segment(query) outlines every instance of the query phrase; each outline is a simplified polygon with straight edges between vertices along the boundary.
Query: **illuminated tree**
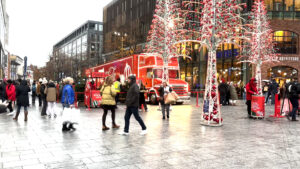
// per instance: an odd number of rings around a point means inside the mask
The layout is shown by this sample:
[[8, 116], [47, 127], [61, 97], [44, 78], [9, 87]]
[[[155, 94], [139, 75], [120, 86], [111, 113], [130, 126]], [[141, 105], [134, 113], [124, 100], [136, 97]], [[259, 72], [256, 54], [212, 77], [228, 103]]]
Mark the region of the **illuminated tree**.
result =
[[262, 86], [261, 71], [261, 67], [262, 63], [277, 61], [279, 56], [275, 53], [274, 46], [272, 36], [272, 29], [270, 29], [269, 23], [267, 17], [267, 12], [265, 8], [264, 0], [256, 0], [253, 5], [252, 10], [249, 16], [249, 23], [245, 25], [246, 30], [245, 34], [249, 37], [249, 41], [245, 45], [244, 49], [245, 55], [241, 57], [244, 58], [243, 62], [249, 62], [256, 65], [255, 74], [258, 84], [258, 91], [261, 96], [262, 94]]
[[176, 47], [173, 45], [176, 40], [176, 30], [180, 22], [181, 18], [179, 18], [180, 5], [178, 0], [156, 0], [156, 6], [155, 13], [153, 17], [152, 24], [149, 32], [149, 36], [147, 38], [147, 43], [146, 47], [145, 52], [151, 55], [155, 54], [163, 57], [164, 64], [163, 71], [163, 80], [168, 82], [169, 78], [168, 73], [168, 63], [171, 57], [178, 57], [178, 54], [176, 52]]

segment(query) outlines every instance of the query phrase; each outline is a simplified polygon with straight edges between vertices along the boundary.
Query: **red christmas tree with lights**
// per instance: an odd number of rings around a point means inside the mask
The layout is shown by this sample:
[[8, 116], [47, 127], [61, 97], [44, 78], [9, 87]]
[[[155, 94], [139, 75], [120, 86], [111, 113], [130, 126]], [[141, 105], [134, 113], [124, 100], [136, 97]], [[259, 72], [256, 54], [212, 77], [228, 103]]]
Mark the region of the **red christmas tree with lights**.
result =
[[145, 53], [151, 55], [158, 55], [163, 57], [164, 64], [163, 71], [163, 80], [168, 82], [169, 78], [168, 71], [168, 63], [171, 57], [178, 57], [177, 50], [176, 46], [174, 44], [176, 40], [177, 31], [180, 30], [179, 28], [182, 22], [182, 18], [179, 17], [180, 5], [179, 0], [156, 0], [156, 7], [148, 37], [147, 38], [147, 43], [145, 49]]
[[217, 49], [221, 44], [226, 43], [233, 43], [244, 36], [241, 32], [242, 24], [242, 19], [240, 15], [240, 11], [243, 10], [242, 5], [238, 0], [203, 0], [203, 8], [201, 13], [200, 24], [200, 30], [201, 36], [199, 40], [202, 45], [208, 49], [208, 56], [207, 73], [203, 107], [202, 116], [202, 124], [209, 125], [218, 126], [222, 125], [222, 120], [219, 102], [219, 97], [217, 75], [217, 64], [216, 53]]
[[248, 41], [245, 43], [244, 50], [244, 56], [242, 56], [243, 62], [249, 62], [256, 66], [255, 72], [255, 76], [257, 80], [258, 84], [258, 91], [261, 96], [262, 94], [262, 87], [261, 70], [261, 66], [263, 63], [270, 62], [278, 61], [278, 56], [274, 49], [274, 45], [272, 37], [272, 29], [270, 29], [269, 22], [267, 18], [267, 12], [265, 8], [264, 0], [256, 0], [252, 6], [252, 10], [248, 18], [249, 23], [245, 25], [245, 33], [248, 37]]

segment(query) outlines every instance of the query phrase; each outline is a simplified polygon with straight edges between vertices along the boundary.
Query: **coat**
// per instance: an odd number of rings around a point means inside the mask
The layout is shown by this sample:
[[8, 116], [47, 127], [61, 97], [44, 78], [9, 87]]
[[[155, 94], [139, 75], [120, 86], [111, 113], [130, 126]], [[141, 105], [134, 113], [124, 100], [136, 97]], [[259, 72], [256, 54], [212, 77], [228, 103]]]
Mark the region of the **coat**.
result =
[[46, 97], [47, 102], [56, 102], [56, 89], [54, 84], [52, 83], [50, 83], [46, 89], [45, 88], [44, 92], [47, 96]]
[[246, 86], [246, 100], [252, 100], [252, 95], [254, 95], [258, 93], [258, 91], [256, 85], [254, 83], [255, 78], [252, 78], [248, 84]]
[[65, 85], [62, 92], [62, 96], [61, 103], [63, 104], [67, 104], [69, 105], [74, 104], [75, 98], [75, 94], [73, 89], [71, 85], [70, 84], [66, 84], [68, 85]]
[[28, 107], [29, 105], [29, 98], [28, 93], [31, 91], [29, 86], [27, 85], [27, 81], [25, 80], [24, 79], [18, 87], [17, 85], [16, 93], [17, 101], [17, 105], [20, 106]]
[[236, 89], [233, 85], [229, 85], [230, 97], [231, 100], [238, 100], [238, 97]]
[[7, 99], [6, 90], [6, 85], [3, 81], [2, 84], [0, 86], [0, 97], [2, 100], [6, 100]]
[[37, 95], [40, 95], [41, 94], [40, 90], [41, 91], [40, 87], [41, 89], [41, 84], [39, 83], [37, 83], [36, 92]]
[[160, 99], [159, 99], [161, 104], [165, 104], [164, 96], [167, 95], [167, 94], [172, 92], [172, 88], [168, 86], [167, 87], [168, 92], [167, 90], [166, 92], [163, 86], [161, 86], [158, 91], [159, 91], [159, 93]]
[[226, 96], [228, 92], [229, 88], [228, 84], [225, 83], [221, 83], [218, 88], [220, 93], [220, 95]]
[[101, 106], [102, 105], [116, 105], [116, 103], [115, 99], [116, 93], [115, 89], [113, 85], [110, 86], [105, 84], [106, 85], [103, 85], [100, 91], [102, 98]]
[[13, 84], [10, 84], [6, 85], [6, 91], [7, 99], [11, 101], [15, 101], [16, 99], [16, 89], [14, 85]]
[[134, 76], [130, 76], [131, 81], [129, 89], [126, 96], [126, 100], [125, 103], [127, 107], [137, 107], [138, 109], [139, 103], [139, 95], [140, 91], [138, 85], [136, 83], [136, 77]]
[[46, 85], [44, 84], [42, 84], [40, 88], [40, 94], [42, 98], [42, 99], [46, 99], [47, 96], [45, 92], [44, 92], [46, 88]]

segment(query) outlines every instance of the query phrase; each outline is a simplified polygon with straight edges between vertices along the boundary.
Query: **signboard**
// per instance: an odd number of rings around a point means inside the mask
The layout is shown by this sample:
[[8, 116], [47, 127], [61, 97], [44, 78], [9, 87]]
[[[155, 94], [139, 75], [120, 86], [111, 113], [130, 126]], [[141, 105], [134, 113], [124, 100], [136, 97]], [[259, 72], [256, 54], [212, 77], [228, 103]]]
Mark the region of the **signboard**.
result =
[[265, 97], [263, 96], [252, 96], [251, 107], [251, 116], [254, 117], [264, 117], [265, 115]]
[[279, 57], [279, 61], [299, 61], [299, 57], [295, 56], [297, 57]]

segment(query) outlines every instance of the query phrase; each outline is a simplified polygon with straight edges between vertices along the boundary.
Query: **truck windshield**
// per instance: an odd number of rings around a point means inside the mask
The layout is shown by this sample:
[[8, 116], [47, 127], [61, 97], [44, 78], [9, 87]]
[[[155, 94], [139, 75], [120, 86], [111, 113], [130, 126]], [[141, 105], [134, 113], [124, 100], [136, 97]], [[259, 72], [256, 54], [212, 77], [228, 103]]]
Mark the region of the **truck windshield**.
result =
[[[179, 78], [179, 74], [178, 70], [169, 70], [169, 78], [173, 79], [177, 79]], [[153, 70], [154, 78], [162, 78], [163, 74], [163, 70], [161, 69], [155, 69]]]

